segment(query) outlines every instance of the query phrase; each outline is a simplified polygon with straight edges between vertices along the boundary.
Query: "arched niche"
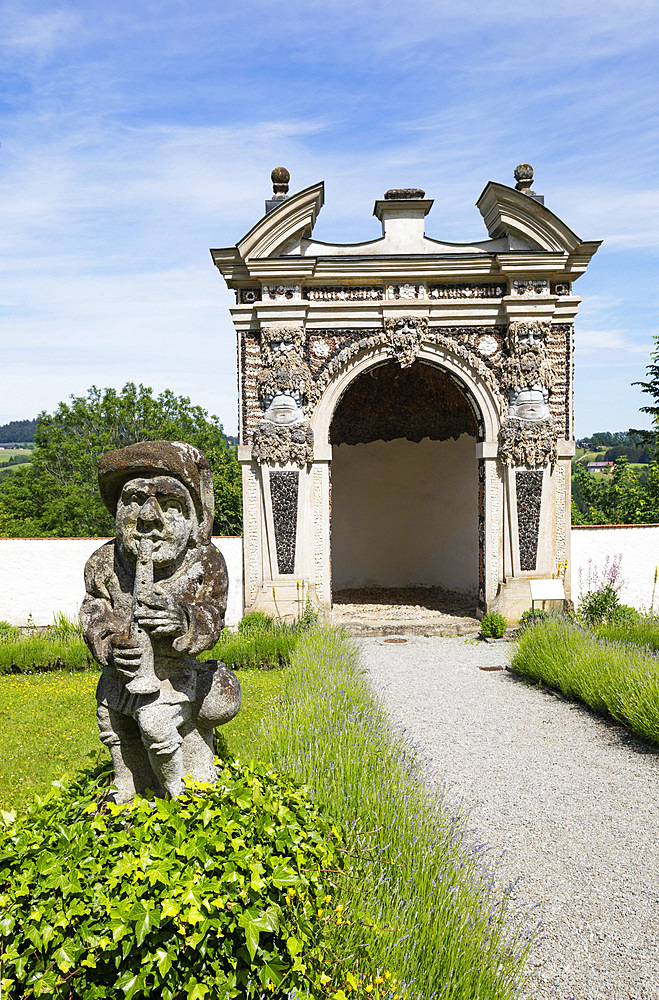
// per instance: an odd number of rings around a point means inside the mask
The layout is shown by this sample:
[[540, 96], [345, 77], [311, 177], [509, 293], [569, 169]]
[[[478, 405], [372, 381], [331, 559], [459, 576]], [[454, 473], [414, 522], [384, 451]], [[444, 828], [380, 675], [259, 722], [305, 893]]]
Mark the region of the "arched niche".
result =
[[472, 391], [452, 372], [426, 357], [403, 369], [393, 360], [380, 357], [378, 363], [362, 370], [344, 388], [335, 405], [328, 433], [332, 454], [331, 553], [333, 590], [370, 588], [441, 587], [471, 595], [476, 602], [479, 580], [479, 485], [476, 445], [485, 436], [485, 420]]

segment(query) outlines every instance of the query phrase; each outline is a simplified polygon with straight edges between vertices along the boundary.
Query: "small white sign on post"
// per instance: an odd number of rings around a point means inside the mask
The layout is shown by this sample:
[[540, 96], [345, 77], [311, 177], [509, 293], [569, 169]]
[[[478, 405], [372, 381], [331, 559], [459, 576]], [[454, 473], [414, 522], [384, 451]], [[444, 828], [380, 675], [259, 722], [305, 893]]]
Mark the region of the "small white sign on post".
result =
[[531, 596], [532, 611], [536, 601], [543, 602], [550, 600], [560, 600], [565, 602], [565, 593], [563, 580], [559, 578], [555, 579], [535, 579], [529, 581]]

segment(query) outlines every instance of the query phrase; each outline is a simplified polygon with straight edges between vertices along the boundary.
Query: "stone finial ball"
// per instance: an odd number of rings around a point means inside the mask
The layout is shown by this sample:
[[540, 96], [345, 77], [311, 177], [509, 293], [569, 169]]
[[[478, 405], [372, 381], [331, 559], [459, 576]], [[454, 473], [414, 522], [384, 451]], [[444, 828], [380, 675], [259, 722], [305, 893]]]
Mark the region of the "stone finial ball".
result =
[[516, 181], [533, 181], [533, 167], [527, 163], [519, 163], [515, 169], [514, 174]]
[[277, 167], [272, 170], [271, 177], [273, 184], [288, 184], [290, 180], [290, 172], [284, 167]]

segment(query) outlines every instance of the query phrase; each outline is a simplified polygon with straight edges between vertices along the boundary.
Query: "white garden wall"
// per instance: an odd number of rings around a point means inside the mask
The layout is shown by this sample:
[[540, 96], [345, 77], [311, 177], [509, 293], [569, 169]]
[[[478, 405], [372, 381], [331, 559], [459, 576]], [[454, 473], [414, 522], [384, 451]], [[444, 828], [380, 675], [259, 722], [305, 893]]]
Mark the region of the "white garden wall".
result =
[[[54, 614], [62, 611], [71, 616], [76, 616], [84, 595], [83, 568], [88, 557], [105, 540], [96, 538], [56, 539], [0, 539], [0, 619], [16, 624], [26, 624], [29, 614], [36, 625], [52, 624]], [[620, 595], [623, 602], [639, 608], [650, 606], [655, 568], [659, 563], [659, 524], [623, 526], [578, 526], [571, 529], [571, 567], [573, 598], [577, 603], [579, 594], [579, 568], [585, 577], [589, 559], [600, 569], [606, 557], [622, 554], [621, 575], [625, 582]], [[243, 614], [242, 537], [220, 537], [212, 539], [226, 559], [229, 577], [227, 624], [234, 627]], [[654, 607], [659, 607], [659, 588]], [[468, 552], [466, 558], [469, 563], [473, 553]]]
[[[54, 613], [64, 612], [71, 617], [77, 616], [85, 592], [83, 574], [84, 566], [88, 557], [106, 540], [97, 538], [48, 538], [26, 539], [0, 538], [0, 619], [19, 625], [25, 625], [30, 614], [35, 625], [52, 625]], [[226, 620], [227, 626], [235, 626], [243, 615], [243, 588], [242, 537], [215, 537], [213, 542], [226, 559], [229, 581], [228, 602]]]
[[[598, 570], [602, 569], [606, 558], [621, 555], [620, 575], [625, 582], [619, 594], [621, 602], [637, 608], [649, 608], [651, 604], [655, 569], [659, 563], [659, 524], [642, 525], [602, 526], [573, 526], [571, 532], [571, 570], [573, 599], [577, 604], [580, 592], [579, 570], [582, 570], [582, 585], [585, 590], [589, 558]], [[658, 596], [655, 600], [655, 608], [659, 607], [659, 587]]]

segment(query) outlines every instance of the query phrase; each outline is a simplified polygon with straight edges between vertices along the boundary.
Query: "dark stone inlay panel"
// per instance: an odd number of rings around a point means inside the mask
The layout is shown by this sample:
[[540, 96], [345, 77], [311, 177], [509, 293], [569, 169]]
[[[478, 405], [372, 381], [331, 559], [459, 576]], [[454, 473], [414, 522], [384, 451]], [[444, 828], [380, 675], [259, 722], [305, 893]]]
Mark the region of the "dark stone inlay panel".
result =
[[389, 441], [402, 437], [416, 443], [427, 437], [433, 440], [457, 439], [464, 433], [477, 437], [478, 429], [473, 410], [465, 396], [449, 376], [436, 366], [416, 362], [405, 369], [394, 363], [387, 363], [370, 370], [357, 378], [348, 388], [337, 407], [331, 425], [330, 440], [333, 445], [366, 443], [378, 440]]
[[278, 569], [280, 574], [292, 574], [294, 570], [296, 542], [299, 473], [292, 471], [270, 473], [270, 489], [274, 526]]
[[516, 487], [520, 561], [521, 570], [532, 571], [536, 569], [540, 517], [543, 472], [539, 471], [516, 472]]
[[479, 552], [478, 557], [479, 573], [478, 606], [481, 611], [486, 612], [485, 591], [485, 461], [479, 458], [478, 463], [478, 532]]
[[573, 402], [574, 369], [573, 334], [573, 326], [567, 325], [565, 335], [566, 341], [565, 346], [566, 368], [565, 416], [565, 424], [564, 435], [566, 439], [571, 439], [574, 437], [573, 428], [573, 415], [574, 411]]

